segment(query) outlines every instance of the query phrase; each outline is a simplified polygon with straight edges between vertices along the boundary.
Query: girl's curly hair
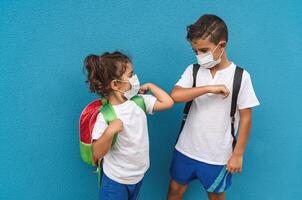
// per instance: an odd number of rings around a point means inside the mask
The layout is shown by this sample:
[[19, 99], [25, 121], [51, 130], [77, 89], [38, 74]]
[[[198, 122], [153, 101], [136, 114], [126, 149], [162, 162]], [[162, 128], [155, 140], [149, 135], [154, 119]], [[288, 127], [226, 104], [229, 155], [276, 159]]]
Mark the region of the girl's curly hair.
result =
[[100, 56], [91, 54], [86, 57], [84, 61], [84, 68], [87, 72], [87, 78], [86, 83], [89, 85], [90, 91], [96, 93], [101, 96], [105, 96], [109, 94], [111, 81], [116, 79], [120, 79], [125, 72], [127, 67], [127, 64], [131, 62], [130, 58], [124, 54], [117, 51], [112, 53], [106, 52]]

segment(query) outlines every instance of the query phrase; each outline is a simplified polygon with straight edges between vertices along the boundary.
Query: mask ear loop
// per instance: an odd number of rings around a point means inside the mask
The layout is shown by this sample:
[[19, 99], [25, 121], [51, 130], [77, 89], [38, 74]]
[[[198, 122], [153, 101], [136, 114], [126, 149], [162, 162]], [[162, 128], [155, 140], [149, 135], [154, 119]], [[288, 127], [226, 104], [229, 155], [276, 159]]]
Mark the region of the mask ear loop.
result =
[[116, 81], [123, 82], [130, 82], [127, 80], [123, 80], [115, 79]]
[[[129, 82], [129, 80], [123, 80], [115, 79], [116, 81], [123, 82]], [[119, 90], [114, 90], [120, 92], [123, 94], [128, 91], [124, 91], [117, 89]]]
[[220, 44], [220, 41], [211, 53], [213, 54], [217, 48]]
[[[221, 59], [222, 54], [224, 53], [224, 48], [223, 50], [219, 56], [217, 60]], [[220, 41], [218, 44], [214, 49], [212, 53], [212, 55], [220, 44]]]
[[224, 53], [224, 48], [220, 55], [218, 59], [221, 59], [222, 54]]

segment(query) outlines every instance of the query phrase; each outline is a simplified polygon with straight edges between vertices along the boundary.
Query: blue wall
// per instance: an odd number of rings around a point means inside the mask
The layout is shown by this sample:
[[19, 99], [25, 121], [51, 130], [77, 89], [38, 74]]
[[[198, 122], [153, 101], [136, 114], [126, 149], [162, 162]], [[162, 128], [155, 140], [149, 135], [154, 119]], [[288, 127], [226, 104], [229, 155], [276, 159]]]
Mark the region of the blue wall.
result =
[[[1, 107], [0, 146], [1, 155], [0, 199], [10, 200], [15, 199], [59, 199], [97, 199], [97, 181], [93, 169], [83, 163], [79, 158], [78, 119], [82, 108], [97, 96], [88, 92], [82, 68], [83, 58], [90, 53], [100, 53], [104, 51], [122, 50], [132, 57], [135, 69], [143, 83], [151, 81], [169, 91], [189, 63], [195, 62], [194, 56], [189, 45], [185, 39], [187, 25], [193, 22], [203, 13], [213, 13], [222, 17], [228, 24], [230, 35], [228, 54], [231, 60], [247, 69], [252, 75], [255, 89], [261, 103], [260, 107], [254, 110], [253, 129], [246, 152], [244, 170], [242, 174], [234, 176], [233, 186], [226, 195], [233, 200], [266, 200], [301, 199], [302, 133], [301, 107], [302, 39], [301, 12], [302, 4], [297, 1], [278, 1], [274, 0], [260, 1], [199, 1], [195, 0], [179, 1], [48, 1], [1, 1], [0, 2], [0, 59], [1, 75], [0, 88], [1, 96], [0, 103]], [[149, 117], [151, 150], [151, 167], [146, 176], [141, 193], [141, 200], [164, 200], [167, 191], [169, 175], [168, 171], [173, 147], [180, 123], [182, 105], [176, 105], [172, 110]], [[206, 199], [204, 191], [198, 182], [193, 182], [184, 199]]]

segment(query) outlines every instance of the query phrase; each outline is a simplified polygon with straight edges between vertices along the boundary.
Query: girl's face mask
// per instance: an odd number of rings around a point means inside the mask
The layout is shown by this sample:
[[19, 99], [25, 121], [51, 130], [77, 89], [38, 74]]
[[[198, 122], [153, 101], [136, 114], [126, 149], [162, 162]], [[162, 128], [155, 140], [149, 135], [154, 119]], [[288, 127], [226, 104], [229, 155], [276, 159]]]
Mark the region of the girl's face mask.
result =
[[126, 99], [127, 98], [129, 100], [133, 97], [138, 94], [140, 87], [140, 83], [138, 78], [137, 75], [133, 75], [132, 77], [127, 80], [118, 80], [116, 81], [125, 82], [129, 82], [131, 87], [130, 89], [126, 91], [118, 90], [116, 90], [122, 92]]
[[209, 52], [196, 55], [197, 61], [200, 66], [205, 68], [210, 69], [212, 68], [221, 62], [221, 57], [224, 51], [222, 51], [222, 52], [217, 60], [214, 60], [213, 54], [217, 48], [220, 44], [220, 42], [215, 48], [213, 51], [214, 52]]

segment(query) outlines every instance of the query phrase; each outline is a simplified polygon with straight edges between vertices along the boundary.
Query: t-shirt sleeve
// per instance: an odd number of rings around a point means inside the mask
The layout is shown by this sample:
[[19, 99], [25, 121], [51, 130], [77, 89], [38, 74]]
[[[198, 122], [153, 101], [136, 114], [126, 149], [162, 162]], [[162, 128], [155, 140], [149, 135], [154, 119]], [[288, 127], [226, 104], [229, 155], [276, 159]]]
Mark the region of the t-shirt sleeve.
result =
[[239, 110], [247, 108], [251, 108], [260, 105], [260, 104], [256, 96], [252, 83], [251, 78], [248, 72], [244, 71], [242, 79], [242, 82], [241, 87], [239, 92], [238, 97], [237, 105]]
[[154, 96], [149, 94], [144, 94], [146, 95], [139, 95], [143, 97], [145, 104], [146, 108], [146, 112], [149, 114], [153, 114], [153, 110], [155, 103], [157, 100]]
[[96, 120], [92, 133], [92, 140], [96, 140], [100, 138], [104, 132], [108, 125], [107, 124], [103, 117], [102, 113], [99, 113]]
[[193, 84], [193, 65], [189, 65], [181, 76], [181, 77], [175, 85], [178, 86], [185, 88], [192, 88]]

